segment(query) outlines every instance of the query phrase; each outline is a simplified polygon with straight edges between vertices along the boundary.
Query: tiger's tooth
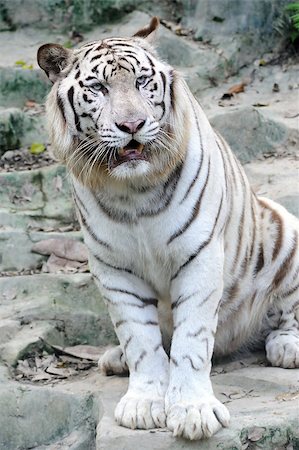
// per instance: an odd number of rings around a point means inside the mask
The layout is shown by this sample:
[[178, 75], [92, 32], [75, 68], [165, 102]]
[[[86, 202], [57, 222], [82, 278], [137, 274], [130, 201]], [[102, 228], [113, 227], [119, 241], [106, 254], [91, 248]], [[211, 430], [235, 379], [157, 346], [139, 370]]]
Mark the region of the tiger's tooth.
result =
[[124, 148], [120, 148], [119, 150], [118, 148], [118, 153], [121, 157], [122, 156], [125, 154], [125, 149]]

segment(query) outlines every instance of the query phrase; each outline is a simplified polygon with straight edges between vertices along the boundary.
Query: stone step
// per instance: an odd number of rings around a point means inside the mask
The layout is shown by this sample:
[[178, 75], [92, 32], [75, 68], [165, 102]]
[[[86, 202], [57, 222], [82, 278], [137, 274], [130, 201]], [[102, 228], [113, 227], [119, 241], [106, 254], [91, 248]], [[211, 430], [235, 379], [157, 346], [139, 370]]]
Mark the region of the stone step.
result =
[[53, 345], [75, 345], [84, 343], [97, 346], [116, 342], [114, 331], [104, 303], [91, 275], [92, 274], [41, 274], [25, 276], [5, 277], [0, 278], [0, 311], [1, 323], [0, 336], [4, 337], [4, 342], [0, 340], [0, 359], [14, 366], [18, 360], [23, 358], [34, 349], [41, 350], [42, 344], [41, 338]]
[[[0, 31], [10, 30], [27, 26], [38, 28], [56, 29], [72, 31], [74, 29], [82, 32], [98, 24], [116, 20], [120, 18], [129, 11], [135, 10], [137, 5], [140, 5], [140, 1], [134, 0], [108, 0], [99, 3], [97, 0], [90, 0], [87, 5], [83, 2], [77, 2], [70, 4], [63, 2], [56, 2], [54, 7], [52, 0], [45, 0], [41, 3], [35, 0], [27, 0], [26, 4], [26, 8], [20, 8], [19, 0], [4, 0], [0, 13]], [[147, 7], [146, 3], [151, 4], [143, 0], [144, 8]]]
[[50, 87], [50, 85], [46, 77], [40, 69], [25, 69], [14, 67], [0, 67], [0, 106], [5, 107], [23, 107], [27, 100], [32, 100], [38, 103], [44, 102]]
[[[211, 438], [207, 440], [192, 442], [176, 438], [166, 429], [144, 430], [132, 430], [121, 427], [116, 424], [113, 417], [115, 406], [127, 389], [128, 378], [104, 377], [95, 370], [56, 383], [55, 387], [41, 386], [11, 381], [7, 369], [0, 365], [0, 408], [10, 413], [0, 416], [0, 450], [15, 450], [21, 444], [31, 446], [40, 450], [54, 450], [54, 445], [63, 444], [65, 449], [130, 450], [134, 448], [145, 450], [188, 450], [199, 448], [203, 450], [243, 450], [248, 448], [269, 449], [297, 449], [299, 444], [298, 419], [298, 370], [290, 370], [265, 366], [264, 355], [257, 354], [234, 362], [222, 362], [212, 368], [212, 382], [216, 397], [228, 406], [231, 416], [230, 427], [221, 430]], [[88, 444], [76, 447], [71, 446], [78, 430]], [[61, 426], [58, 432], [57, 425], [60, 421]], [[86, 422], [80, 422], [84, 416]], [[49, 421], [48, 429], [44, 428]], [[89, 433], [93, 429], [92, 438]]]
[[[42, 102], [51, 85], [46, 76], [38, 66], [36, 60], [37, 49], [44, 43], [53, 42], [68, 46], [72, 45], [67, 34], [49, 30], [26, 29], [2, 32], [2, 36], [9, 43], [4, 51], [0, 60], [0, 105], [9, 106], [22, 106], [26, 100], [30, 99], [38, 102]], [[203, 43], [196, 43], [191, 40], [178, 35], [162, 25], [158, 32], [158, 37], [156, 44], [159, 55], [172, 65], [182, 70], [190, 84], [191, 88], [195, 90], [201, 90], [212, 86], [215, 82], [226, 79], [232, 69], [223, 54], [215, 48]], [[141, 27], [149, 23], [151, 16], [139, 11], [134, 11], [133, 13], [124, 15], [118, 24], [114, 23], [97, 26], [90, 31], [84, 33], [82, 44], [91, 41], [113, 36], [131, 36]], [[16, 68], [15, 62], [22, 59], [28, 65], [34, 66], [32, 70]], [[211, 83], [211, 73], [213, 78]]]
[[42, 224], [44, 220], [57, 221], [60, 225], [73, 223], [76, 219], [72, 201], [70, 187], [68, 181], [66, 172], [64, 167], [57, 164], [33, 170], [27, 170], [18, 172], [0, 173], [0, 218], [2, 226], [21, 226]]
[[[68, 416], [63, 419], [62, 424], [69, 420], [73, 410], [68, 401], [75, 401], [81, 414], [81, 400], [87, 397], [95, 412], [99, 408], [100, 413], [97, 417], [96, 450], [129, 450], [133, 448], [145, 450], [187, 450], [191, 449], [212, 450], [218, 449], [225, 450], [261, 449], [265, 450], [284, 449], [297, 449], [299, 444], [298, 419], [298, 371], [265, 366], [264, 355], [258, 354], [247, 358], [243, 357], [234, 362], [222, 362], [212, 368], [212, 383], [217, 398], [228, 406], [231, 416], [230, 427], [221, 430], [211, 438], [207, 440], [192, 442], [176, 438], [166, 429], [144, 430], [132, 430], [121, 427], [116, 424], [113, 417], [115, 406], [127, 389], [128, 378], [104, 377], [95, 370], [91, 370], [87, 375], [79, 375], [66, 380], [62, 380], [49, 390], [48, 386], [39, 387], [18, 383], [13, 385], [24, 391], [24, 398], [35, 392], [37, 404], [44, 396], [49, 395], [50, 406], [58, 396], [61, 400], [56, 405], [64, 413], [67, 404], [69, 411]], [[50, 441], [47, 434], [42, 438], [39, 429], [44, 427], [44, 418], [41, 414], [39, 419], [33, 415], [35, 427], [31, 429], [32, 436], [36, 437], [39, 450], [48, 449], [44, 440]], [[10, 419], [6, 430], [15, 429], [18, 423], [16, 415], [16, 401], [10, 403]], [[20, 403], [23, 416], [23, 423], [27, 424], [28, 411]], [[10, 395], [12, 387], [6, 382], [5, 386], [5, 398]], [[25, 425], [19, 432], [21, 438], [23, 432], [27, 440], [27, 430]], [[89, 450], [95, 448], [95, 436], [91, 447], [78, 447]], [[55, 432], [51, 442], [58, 442]], [[11, 446], [2, 450], [14, 450]], [[6, 419], [0, 417], [0, 422]], [[55, 420], [47, 416], [48, 420]], [[2, 442], [0, 436], [0, 450]], [[93, 399], [98, 398], [98, 403]], [[95, 417], [90, 413], [90, 417]]]
[[[200, 448], [202, 450], [241, 450], [255, 448], [267, 450], [274, 449], [297, 449], [299, 444], [298, 411], [298, 371], [261, 366], [257, 363], [247, 364], [243, 359], [244, 368], [236, 369], [216, 366], [212, 382], [216, 397], [227, 405], [231, 415], [231, 422], [229, 428], [222, 429], [210, 439], [197, 442], [192, 442], [174, 438], [167, 429], [151, 430], [132, 430], [120, 427], [114, 422], [113, 413], [115, 406], [127, 389], [127, 380], [115, 377], [111, 377], [107, 379], [100, 378], [96, 382], [102, 393], [101, 398], [104, 410], [104, 414], [97, 428], [97, 450], [130, 450], [134, 448], [145, 450], [188, 450]], [[242, 367], [242, 361], [238, 367]]]
[[52, 449], [56, 448], [65, 449], [70, 448], [74, 450], [91, 450], [95, 448], [94, 442], [95, 429], [102, 409], [93, 395], [89, 393], [81, 394], [58, 392], [51, 387], [40, 387], [17, 383], [12, 381], [0, 384], [0, 408], [2, 412], [0, 416], [0, 450], [30, 449]]
[[296, 125], [296, 121], [289, 121], [288, 124], [278, 119], [272, 114], [260, 108], [256, 108], [252, 106], [240, 106], [237, 108], [226, 108], [225, 110], [209, 116], [210, 121], [212, 125], [227, 141], [238, 158], [243, 163], [247, 163], [260, 156], [274, 152], [282, 147], [290, 147], [289, 151], [295, 152], [294, 146], [297, 142], [298, 137], [298, 129]]
[[0, 157], [4, 152], [22, 147], [27, 147], [36, 142], [41, 143], [45, 145], [48, 141], [48, 135], [45, 129], [45, 119], [43, 113], [36, 116], [32, 116], [17, 108], [9, 108], [5, 109], [0, 109]]
[[[42, 240], [54, 238], [68, 238], [82, 240], [82, 236], [80, 232], [68, 232], [64, 233], [50, 232], [39, 232], [19, 230], [10, 230], [2, 231], [0, 230], [0, 272], [31, 270], [36, 270], [41, 268], [43, 262], [47, 260], [48, 257], [35, 253], [31, 252], [33, 244]], [[19, 252], [21, 248], [23, 252]]]
[[245, 164], [244, 168], [253, 189], [257, 194], [271, 199], [281, 204], [290, 212], [294, 215], [299, 218], [299, 162], [295, 155], [283, 158], [278, 158], [274, 157], [263, 160], [252, 161], [251, 163]]

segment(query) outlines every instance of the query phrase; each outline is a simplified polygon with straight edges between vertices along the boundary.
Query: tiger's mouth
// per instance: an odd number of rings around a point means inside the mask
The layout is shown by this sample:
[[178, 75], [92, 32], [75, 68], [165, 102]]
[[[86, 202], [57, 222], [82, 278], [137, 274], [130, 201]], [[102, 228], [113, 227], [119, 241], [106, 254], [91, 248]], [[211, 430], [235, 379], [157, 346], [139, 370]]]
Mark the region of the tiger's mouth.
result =
[[143, 151], [144, 149], [144, 145], [137, 141], [133, 139], [124, 147], [119, 148], [117, 152], [115, 157], [109, 162], [109, 166], [110, 170], [111, 170], [123, 163], [142, 160], [147, 161], [148, 159]]

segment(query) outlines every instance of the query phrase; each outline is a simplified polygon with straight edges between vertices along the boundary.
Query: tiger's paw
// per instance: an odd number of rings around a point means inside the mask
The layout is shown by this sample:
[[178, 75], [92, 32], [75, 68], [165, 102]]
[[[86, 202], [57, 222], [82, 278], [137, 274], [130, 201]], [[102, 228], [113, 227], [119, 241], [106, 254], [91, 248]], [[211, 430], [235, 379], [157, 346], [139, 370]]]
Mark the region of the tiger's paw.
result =
[[123, 352], [120, 346], [117, 346], [107, 350], [100, 358], [98, 362], [98, 365], [102, 373], [107, 376], [112, 375], [125, 375], [129, 372], [125, 357]]
[[271, 364], [273, 366], [285, 368], [299, 368], [299, 337], [294, 330], [294, 332], [289, 332], [281, 330], [275, 330], [270, 333], [266, 340], [266, 355], [268, 360]]
[[227, 427], [229, 423], [230, 417], [229, 413], [226, 407], [218, 401], [215, 397], [211, 395], [200, 402], [192, 403], [177, 402], [170, 406], [167, 412], [167, 426], [173, 433], [174, 437], [182, 437], [193, 440], [211, 437], [214, 434], [222, 427]]
[[166, 425], [166, 419], [164, 403], [164, 398], [160, 397], [154, 398], [144, 398], [142, 395], [127, 393], [120, 401], [117, 406], [115, 412], [115, 418], [118, 425], [133, 429], [141, 429], [164, 428]]

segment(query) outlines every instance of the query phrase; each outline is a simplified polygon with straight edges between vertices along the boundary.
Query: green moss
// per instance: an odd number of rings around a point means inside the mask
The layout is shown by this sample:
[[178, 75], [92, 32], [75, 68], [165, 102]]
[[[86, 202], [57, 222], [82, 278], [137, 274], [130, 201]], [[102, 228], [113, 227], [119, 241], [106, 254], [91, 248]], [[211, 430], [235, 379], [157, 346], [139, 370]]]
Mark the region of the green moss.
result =
[[49, 83], [43, 78], [40, 70], [25, 70], [15, 67], [17, 68], [0, 68], [0, 106], [15, 106], [22, 107], [27, 100], [34, 100], [38, 102], [43, 102], [50, 87]]

